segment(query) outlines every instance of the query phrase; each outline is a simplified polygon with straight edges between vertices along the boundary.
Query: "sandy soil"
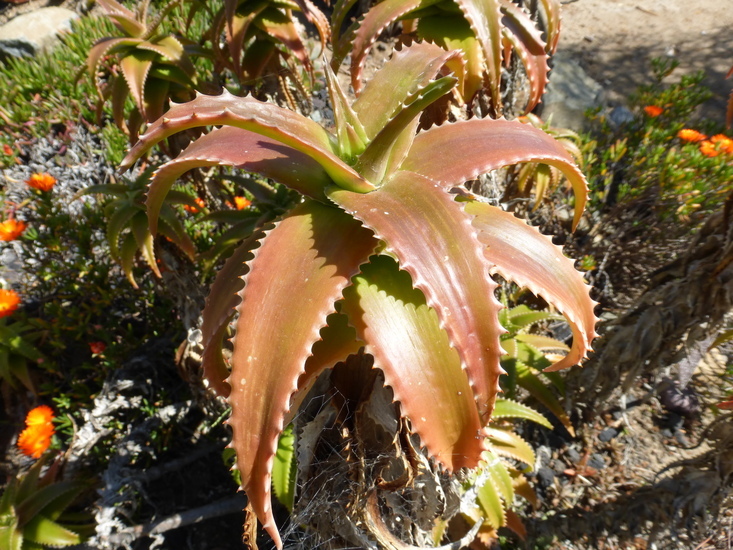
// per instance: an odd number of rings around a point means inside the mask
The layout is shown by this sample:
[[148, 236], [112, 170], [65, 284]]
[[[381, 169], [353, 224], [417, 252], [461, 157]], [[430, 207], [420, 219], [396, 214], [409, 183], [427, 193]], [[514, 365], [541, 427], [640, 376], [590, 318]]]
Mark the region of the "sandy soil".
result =
[[572, 54], [593, 78], [606, 87], [610, 101], [620, 102], [640, 85], [652, 82], [651, 58], [663, 56], [674, 56], [681, 64], [671, 78], [698, 70], [704, 70], [706, 75], [705, 84], [713, 90], [715, 97], [704, 107], [705, 116], [723, 117], [728, 96], [733, 86], [733, 78], [726, 80], [725, 75], [733, 64], [733, 0], [564, 0], [562, 8], [562, 27], [559, 50]]

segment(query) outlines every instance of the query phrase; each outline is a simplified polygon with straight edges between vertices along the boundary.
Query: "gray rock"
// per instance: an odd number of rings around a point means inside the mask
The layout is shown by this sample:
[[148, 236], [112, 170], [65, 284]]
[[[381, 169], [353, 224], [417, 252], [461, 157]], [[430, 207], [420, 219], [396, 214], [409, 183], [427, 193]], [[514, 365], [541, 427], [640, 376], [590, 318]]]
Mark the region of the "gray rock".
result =
[[598, 439], [602, 442], [608, 442], [618, 435], [618, 431], [612, 427], [608, 427], [598, 434]]
[[579, 63], [564, 53], [560, 52], [553, 57], [553, 68], [549, 76], [550, 81], [541, 104], [541, 115], [544, 121], [551, 121], [552, 126], [567, 128], [577, 131], [582, 131], [588, 129], [588, 122], [585, 116], [586, 109], [603, 106], [605, 95], [603, 87], [589, 76], [582, 68]]
[[71, 31], [71, 21], [79, 16], [74, 11], [58, 7], [48, 7], [35, 10], [16, 17], [4, 25], [0, 27], [0, 58], [33, 56], [53, 46], [57, 39], [60, 32]]

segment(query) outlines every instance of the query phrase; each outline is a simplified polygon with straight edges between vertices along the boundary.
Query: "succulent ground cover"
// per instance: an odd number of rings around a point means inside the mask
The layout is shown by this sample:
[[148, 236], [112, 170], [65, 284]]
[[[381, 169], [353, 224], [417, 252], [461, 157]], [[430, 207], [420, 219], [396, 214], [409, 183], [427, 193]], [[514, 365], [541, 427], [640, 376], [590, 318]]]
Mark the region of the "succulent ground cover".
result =
[[[615, 545], [724, 548], [730, 523], [731, 456], [729, 334], [725, 329], [731, 242], [725, 214], [729, 206], [730, 138], [720, 121], [693, 118], [706, 93], [697, 75], [686, 75], [676, 85], [652, 84], [631, 98], [632, 120], [612, 129], [599, 112], [595, 134], [579, 137], [529, 116], [522, 121], [471, 118], [431, 124], [466, 106], [459, 53], [407, 38], [353, 97], [323, 62], [302, 59], [305, 42], [327, 39], [323, 21], [309, 2], [227, 3], [222, 10], [184, 12], [185, 2], [131, 6], [161, 25], [161, 37], [142, 29], [132, 10], [107, 0], [104, 11], [130, 35], [104, 54], [112, 29], [105, 19], [83, 20], [61, 50], [35, 63], [5, 65], [8, 102], [2, 223], [3, 287], [0, 297], [0, 358], [9, 480], [0, 498], [1, 540], [13, 549], [74, 544], [84, 537], [91, 548], [238, 547], [244, 526], [245, 545], [317, 547], [432, 547], [450, 541], [473, 548], [518, 547], [587, 548]], [[613, 332], [636, 320], [628, 303], [650, 304], [690, 323], [684, 299], [665, 303], [665, 290], [693, 279], [700, 269], [709, 269], [716, 281], [711, 307], [693, 315], [684, 346], [659, 345], [655, 323], [642, 323], [625, 348], [675, 359], [645, 370], [630, 360], [596, 366], [613, 349]], [[532, 81], [530, 97], [537, 99], [539, 57], [526, 64], [540, 34], [525, 33], [533, 18], [508, 2], [495, 4], [509, 70]], [[184, 42], [198, 53], [202, 79], [215, 74], [231, 91], [199, 89], [190, 103], [167, 103], [163, 88], [191, 84], [169, 65]], [[586, 357], [596, 331], [595, 302], [621, 327], [595, 343], [587, 371], [553, 373]], [[486, 172], [510, 181], [503, 200], [483, 198], [461, 184]], [[42, 86], [53, 67], [72, 82], [91, 50], [92, 77], [60, 91]], [[206, 15], [215, 15], [224, 42], [186, 42]], [[246, 72], [275, 68], [277, 87], [256, 86], [244, 97], [241, 85]], [[150, 90], [153, 109], [167, 112], [143, 128], [139, 144], [126, 153]], [[307, 14], [314, 27], [303, 43], [289, 23], [293, 11]], [[586, 272], [592, 289], [562, 250], [531, 224], [558, 235]], [[434, 7], [472, 21], [479, 4]], [[117, 101], [94, 104], [90, 90], [118, 87]], [[664, 370], [675, 362], [692, 384], [683, 390]], [[606, 391], [624, 373], [625, 407]], [[296, 99], [311, 87], [329, 111]], [[240, 60], [231, 39], [235, 26], [246, 49]], [[131, 175], [115, 172], [124, 154], [126, 167], [143, 158]], [[481, 101], [497, 100], [496, 64], [490, 91]], [[541, 3], [552, 36], [552, 2]], [[633, 254], [649, 259], [623, 268]], [[659, 62], [660, 77], [675, 68]], [[198, 516], [207, 522], [181, 529]]]

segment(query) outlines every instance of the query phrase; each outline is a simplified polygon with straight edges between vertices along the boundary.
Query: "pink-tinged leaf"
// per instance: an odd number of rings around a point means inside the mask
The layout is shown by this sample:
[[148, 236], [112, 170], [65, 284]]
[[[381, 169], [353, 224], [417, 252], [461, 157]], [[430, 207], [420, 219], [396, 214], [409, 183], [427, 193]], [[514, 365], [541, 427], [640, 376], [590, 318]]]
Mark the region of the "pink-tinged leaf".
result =
[[193, 261], [196, 254], [196, 249], [193, 242], [186, 232], [174, 209], [168, 204], [164, 204], [160, 216], [160, 224], [161, 232], [165, 235], [175, 244]]
[[[340, 42], [341, 36], [341, 30], [348, 14], [352, 7], [356, 4], [357, 0], [337, 0], [333, 6], [333, 9], [331, 17], [332, 41], [334, 48]], [[334, 51], [334, 56], [336, 55]]]
[[225, 127], [200, 137], [175, 159], [161, 166], [155, 173], [148, 190], [146, 202], [150, 224], [151, 233], [156, 234], [158, 213], [171, 187], [182, 174], [194, 168], [208, 166], [232, 166], [250, 172], [257, 173], [281, 183], [307, 196], [320, 200], [325, 201], [324, 188], [333, 183], [325, 170], [310, 157], [277, 141], [249, 131], [233, 127]]
[[499, 386], [498, 379], [503, 372], [498, 364], [502, 351], [498, 338], [504, 331], [498, 320], [498, 313], [501, 308], [493, 293], [497, 286], [488, 275], [492, 266], [486, 259], [475, 228], [471, 226], [471, 218], [456, 201], [436, 183], [417, 174], [401, 171], [373, 193], [357, 194], [332, 188], [328, 193], [329, 197], [373, 231], [377, 237], [386, 243], [387, 250], [397, 258], [401, 267], [413, 277], [414, 284], [425, 294], [428, 303], [436, 312], [460, 358], [473, 388], [482, 423], [488, 421]]
[[97, 0], [97, 3], [103, 8], [107, 15], [117, 27], [131, 37], [139, 37], [145, 34], [146, 28], [144, 24], [137, 20], [136, 14], [119, 3], [114, 0]]
[[429, 0], [384, 0], [371, 8], [364, 17], [355, 33], [351, 51], [351, 83], [357, 96], [360, 92], [362, 87], [361, 80], [361, 73], [369, 50], [380, 34], [389, 24], [394, 22], [404, 15], [416, 9], [436, 2]]
[[372, 140], [401, 109], [408, 98], [438, 76], [449, 61], [461, 58], [459, 52], [447, 52], [434, 44], [426, 43], [416, 43], [394, 52], [389, 60], [366, 84], [363, 91], [353, 104], [353, 110], [363, 125], [368, 141]]
[[519, 516], [510, 508], [505, 508], [505, 526], [510, 529], [523, 541], [525, 541], [527, 537], [527, 533], [526, 529]]
[[232, 362], [232, 373], [228, 380], [231, 387], [229, 401], [232, 407], [231, 425], [233, 434], [232, 446], [237, 451], [237, 467], [241, 472], [243, 487], [258, 518], [280, 549], [282, 545], [272, 514], [270, 500], [270, 484], [272, 463], [290, 399], [315, 342], [321, 338], [319, 332], [351, 278], [374, 250], [377, 243], [370, 231], [338, 209], [309, 200], [295, 208], [266, 235], [250, 262], [240, 305]]
[[402, 411], [410, 420], [412, 427], [432, 456], [450, 470], [476, 466], [484, 449], [484, 438], [480, 436], [481, 426], [471, 387], [461, 365], [460, 358], [449, 342], [447, 334], [441, 328], [436, 312], [428, 306], [422, 292], [413, 288], [409, 274], [400, 270], [396, 262], [388, 256], [373, 257], [370, 264], [362, 267], [362, 273], [354, 278], [354, 285], [344, 291], [343, 311], [361, 339], [366, 343], [365, 351], [374, 356], [375, 367], [383, 369], [386, 383], [394, 390], [395, 400], [400, 402]]
[[315, 122], [292, 111], [248, 97], [236, 97], [225, 90], [220, 96], [198, 95], [196, 99], [184, 104], [174, 104], [162, 118], [151, 124], [146, 132], [123, 160], [122, 167], [127, 168], [155, 144], [169, 136], [187, 129], [196, 127], [221, 125], [239, 127], [278, 141], [311, 157], [321, 165], [337, 185], [359, 192], [367, 192], [375, 188], [335, 155], [331, 136]]
[[99, 65], [103, 58], [114, 48], [125, 46], [133, 47], [140, 43], [140, 39], [122, 38], [104, 38], [100, 40], [91, 48], [87, 57], [87, 68], [90, 75], [97, 85], [97, 77], [96, 73]]
[[294, 54], [307, 70], [310, 70], [311, 64], [308, 51], [303, 44], [291, 17], [287, 16], [284, 12], [274, 8], [269, 8], [263, 12], [261, 16], [254, 22], [270, 35], [280, 41], [288, 50]]
[[482, 202], [473, 201], [466, 204], [466, 212], [474, 217], [472, 224], [478, 231], [478, 239], [486, 246], [485, 253], [487, 259], [495, 265], [495, 272], [540, 296], [560, 311], [567, 318], [573, 333], [572, 348], [565, 357], [546, 370], [553, 371], [576, 365], [587, 355], [592, 339], [596, 336], [595, 329], [596, 318], [594, 312], [595, 303], [589, 295], [590, 287], [585, 282], [581, 273], [575, 269], [573, 260], [563, 255], [562, 248], [553, 244], [550, 236], [543, 235], [536, 229], [508, 212]]
[[502, 4], [502, 23], [508, 32], [504, 33], [508, 40], [512, 43], [524, 66], [529, 80], [530, 96], [523, 112], [530, 112], [539, 103], [547, 85], [549, 68], [547, 61], [548, 55], [545, 49], [546, 45], [542, 38], [539, 30], [526, 12], [521, 8], [508, 0], [504, 0]]
[[242, 278], [250, 270], [247, 262], [253, 258], [253, 250], [265, 233], [258, 232], [246, 239], [237, 247], [218, 272], [211, 286], [202, 314], [202, 343], [204, 350], [202, 361], [203, 374], [209, 385], [216, 393], [224, 397], [228, 397], [231, 389], [226, 381], [229, 375], [229, 371], [222, 357], [222, 346], [227, 327], [234, 314], [234, 310], [241, 300], [239, 293], [244, 286]]
[[327, 316], [327, 326], [321, 329], [320, 334], [321, 339], [314, 344], [311, 355], [306, 362], [304, 372], [299, 378], [297, 385], [298, 390], [292, 397], [289, 411], [285, 420], [285, 424], [290, 424], [313, 384], [324, 370], [334, 367], [337, 363], [346, 361], [350, 355], [356, 355], [365, 344], [358, 339], [355, 329], [350, 326], [347, 316], [341, 313], [335, 313]]
[[145, 91], [145, 84], [155, 56], [154, 52], [136, 51], [123, 57], [120, 61], [120, 69], [130, 89], [131, 94], [136, 105], [141, 112], [145, 115], [145, 103], [144, 99]]
[[455, 0], [482, 46], [487, 69], [489, 90], [493, 106], [497, 112], [501, 114], [501, 95], [500, 91], [501, 79], [501, 63], [502, 59], [501, 50], [502, 27], [499, 0]]
[[319, 9], [309, 0], [294, 0], [308, 21], [315, 26], [319, 34], [322, 47], [323, 49], [329, 41], [331, 31], [328, 19], [323, 12]]
[[[442, 184], [447, 188], [458, 186], [492, 170], [522, 162], [540, 162], [558, 168], [571, 183], [575, 196], [575, 210], [573, 230], [579, 222], [587, 200], [588, 189], [585, 178], [568, 153], [556, 140], [541, 130], [517, 121], [486, 119], [472, 119], [455, 123], [448, 123], [432, 128], [417, 135], [410, 151], [401, 168], [421, 174]], [[451, 159], [451, 163], [444, 160]]]
[[268, 5], [265, 0], [252, 7], [252, 11], [245, 15], [240, 15], [232, 13], [231, 18], [227, 17], [227, 23], [226, 27], [227, 31], [227, 42], [229, 49], [230, 55], [234, 63], [235, 71], [240, 75], [242, 70], [241, 62], [241, 58], [245, 37], [249, 30], [250, 26], [259, 15]]

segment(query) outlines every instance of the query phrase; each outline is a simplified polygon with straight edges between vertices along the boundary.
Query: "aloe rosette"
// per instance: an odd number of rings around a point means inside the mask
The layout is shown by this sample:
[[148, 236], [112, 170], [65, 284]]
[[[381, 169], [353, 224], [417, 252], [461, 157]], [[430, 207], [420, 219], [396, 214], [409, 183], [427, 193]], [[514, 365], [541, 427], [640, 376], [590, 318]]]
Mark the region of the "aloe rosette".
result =
[[466, 63], [465, 73], [459, 80], [457, 91], [464, 102], [471, 102], [476, 93], [485, 88], [495, 113], [502, 114], [501, 80], [502, 66], [509, 63], [511, 53], [515, 52], [525, 69], [529, 83], [529, 94], [523, 112], [528, 113], [538, 104], [548, 82], [549, 67], [546, 60], [556, 50], [560, 27], [560, 8], [558, 0], [542, 0], [536, 4], [546, 30], [544, 36], [529, 13], [510, 0], [383, 0], [372, 7], [361, 20], [352, 24], [343, 34], [339, 33], [348, 12], [355, 4], [357, 0], [338, 0], [334, 6], [333, 21], [334, 65], [340, 64], [347, 54], [351, 54], [351, 75], [353, 88], [358, 93], [362, 86], [362, 71], [370, 49], [386, 26], [402, 20], [404, 33], [415, 34], [419, 39], [432, 42], [445, 49], [461, 51]]
[[[595, 334], [594, 304], [581, 275], [547, 236], [499, 209], [450, 191], [481, 174], [513, 163], [538, 162], [558, 167], [575, 188], [576, 225], [588, 194], [585, 179], [563, 147], [542, 131], [515, 121], [484, 119], [445, 124], [416, 134], [421, 111], [454, 88], [457, 78], [444, 75], [460, 55], [427, 43], [418, 43], [396, 52], [350, 105], [327, 67], [327, 78], [335, 119], [335, 131], [331, 134], [313, 121], [288, 110], [247, 97], [200, 95], [189, 103], [172, 106], [165, 117], [153, 122], [123, 163], [127, 168], [157, 142], [190, 127], [220, 126], [196, 140], [180, 156], [159, 168], [148, 189], [147, 204], [151, 230], [155, 234], [159, 211], [176, 178], [191, 168], [219, 165], [232, 166], [273, 179], [303, 194], [303, 201], [275, 223], [246, 239], [227, 261], [214, 282], [203, 314], [204, 372], [212, 388], [228, 398], [232, 408], [231, 425], [241, 479], [252, 509], [280, 548], [281, 542], [270, 507], [270, 479], [279, 434], [318, 374], [362, 348], [374, 358], [427, 452], [448, 470], [476, 466], [489, 444], [486, 430], [499, 388], [502, 330], [492, 271], [520, 283], [543, 297], [565, 315], [575, 335], [569, 354], [554, 367], [568, 367], [584, 357]], [[230, 373], [220, 351], [235, 307], [238, 315]]]

